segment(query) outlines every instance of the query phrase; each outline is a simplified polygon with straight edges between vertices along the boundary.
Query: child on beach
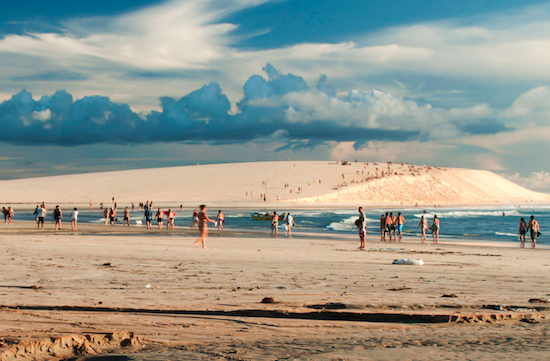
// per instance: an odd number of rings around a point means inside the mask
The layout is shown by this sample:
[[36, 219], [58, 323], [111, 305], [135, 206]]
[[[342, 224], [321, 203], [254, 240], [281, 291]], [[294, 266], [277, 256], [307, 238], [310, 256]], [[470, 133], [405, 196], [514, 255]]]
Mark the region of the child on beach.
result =
[[201, 237], [194, 243], [193, 247], [195, 247], [199, 244], [202, 243], [202, 247], [203, 249], [207, 249], [205, 242], [208, 235], [208, 222], [215, 223], [215, 221], [210, 219], [207, 215], [206, 213], [207, 207], [204, 205], [200, 205], [200, 211], [197, 216], [198, 220], [198, 225]]

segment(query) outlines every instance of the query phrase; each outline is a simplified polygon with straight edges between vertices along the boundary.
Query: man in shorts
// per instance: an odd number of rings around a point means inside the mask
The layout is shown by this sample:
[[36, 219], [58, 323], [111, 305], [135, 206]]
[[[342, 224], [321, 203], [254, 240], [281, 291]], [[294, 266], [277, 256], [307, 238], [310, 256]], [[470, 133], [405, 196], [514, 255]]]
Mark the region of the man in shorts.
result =
[[535, 220], [533, 215], [530, 215], [530, 220], [528, 224], [528, 229], [530, 233], [532, 244], [531, 243], [532, 248], [535, 248], [536, 244], [536, 239], [540, 234], [540, 228], [539, 224], [537, 220]]
[[46, 211], [44, 207], [42, 206], [40, 206], [37, 213], [38, 218], [37, 221], [38, 229], [40, 229], [44, 230], [44, 219], [46, 215]]
[[405, 221], [405, 218], [399, 211], [397, 219], [398, 224], [397, 227], [397, 231], [399, 238], [399, 242], [401, 242], [402, 238], [402, 234]]

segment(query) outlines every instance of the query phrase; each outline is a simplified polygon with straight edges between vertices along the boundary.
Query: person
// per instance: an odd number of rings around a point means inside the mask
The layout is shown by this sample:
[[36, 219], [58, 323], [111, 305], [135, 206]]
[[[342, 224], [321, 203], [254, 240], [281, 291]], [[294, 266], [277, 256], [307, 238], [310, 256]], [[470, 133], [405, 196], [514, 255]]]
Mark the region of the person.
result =
[[195, 228], [199, 227], [198, 226], [198, 220], [199, 222], [198, 214], [197, 210], [194, 210], [193, 215], [192, 226], [190, 227]]
[[37, 225], [38, 229], [40, 229], [44, 230], [44, 219], [46, 215], [46, 209], [41, 206], [40, 207], [37, 214], [38, 218], [37, 221]]
[[520, 244], [520, 248], [524, 248], [525, 242], [525, 237], [528, 227], [527, 223], [525, 222], [524, 218], [520, 218], [520, 222], [518, 231]]
[[[392, 227], [393, 215], [390, 211], [389, 216], [386, 212], [385, 223], [385, 234], [389, 234], [389, 241], [391, 244], [392, 240], [392, 236], [391, 231], [392, 233]], [[384, 239], [386, 239], [386, 236], [384, 236]]]
[[35, 221], [38, 222], [38, 216], [40, 207], [41, 206], [37, 205], [33, 213], [34, 216], [35, 214]]
[[398, 241], [397, 240], [398, 219], [399, 218], [395, 215], [392, 215], [392, 220], [391, 227], [393, 234], [394, 242]]
[[183, 204], [180, 204], [180, 212], [183, 212]]
[[361, 206], [358, 208], [359, 216], [357, 224], [359, 228], [360, 247], [358, 248], [361, 250], [366, 250], [366, 231], [367, 233], [366, 226], [366, 217]]
[[151, 229], [152, 228], [151, 224], [152, 218], [152, 211], [147, 207], [149, 206], [145, 206], [144, 209], [144, 216], [146, 221], [147, 229]]
[[208, 235], [208, 222], [215, 223], [215, 221], [209, 218], [207, 214], [206, 213], [207, 207], [204, 205], [200, 205], [200, 211], [197, 215], [198, 221], [198, 226], [200, 233], [200, 238], [194, 243], [193, 247], [196, 247], [198, 244], [202, 243], [202, 247], [203, 249], [207, 249], [206, 244], [206, 239]]
[[102, 201], [100, 204], [100, 210], [103, 210], [104, 207]]
[[397, 221], [398, 223], [397, 230], [399, 237], [399, 242], [401, 242], [402, 238], [402, 234], [405, 221], [406, 221], [404, 216], [399, 212], [398, 214]]
[[5, 224], [8, 224], [8, 213], [9, 215], [8, 208], [7, 210], [4, 206], [2, 212], [3, 212], [4, 220]]
[[540, 227], [538, 221], [536, 220], [535, 219], [533, 215], [530, 215], [530, 220], [528, 224], [528, 228], [530, 231], [531, 243], [531, 247], [535, 249], [536, 243], [536, 239], [540, 234]]
[[382, 214], [380, 218], [380, 223], [379, 223], [381, 239], [381, 242], [385, 242], [385, 221], [386, 219], [384, 214]]
[[438, 215], [434, 215], [433, 223], [431, 227], [433, 238], [433, 244], [437, 244], [439, 239], [440, 227], [440, 222], [437, 216]]
[[224, 229], [224, 223], [225, 217], [222, 211], [220, 210], [219, 209], [218, 214], [216, 221], [218, 225], [218, 231], [223, 231]]
[[110, 210], [109, 208], [105, 208], [105, 210], [103, 212], [105, 220], [105, 225], [107, 225], [109, 220], [110, 214]]
[[289, 212], [286, 217], [286, 223], [287, 231], [287, 235], [290, 236], [292, 227], [294, 226], [294, 221], [293, 217]]
[[59, 205], [56, 205], [56, 209], [55, 207], [53, 214], [55, 223], [55, 230], [61, 230], [61, 222], [62, 218], [63, 218], [61, 209], [60, 209]]
[[10, 206], [8, 209], [8, 215], [9, 225], [12, 225], [13, 224], [13, 220], [14, 212], [13, 208]]
[[123, 226], [130, 226], [130, 212], [128, 207], [126, 207], [124, 211], [124, 217]]
[[175, 221], [175, 212], [171, 211], [171, 209], [169, 209], [167, 215], [167, 229], [171, 229], [174, 230], [175, 228], [174, 219]]
[[77, 230], [78, 212], [79, 213], [76, 207], [75, 207], [73, 211], [70, 216], [71, 226], [72, 230], [75, 231]]
[[422, 215], [419, 223], [417, 227], [421, 229], [421, 242], [424, 243], [426, 242], [426, 232], [428, 228], [428, 222], [426, 218]]
[[278, 234], [279, 222], [279, 216], [276, 211], [275, 211], [272, 218], [271, 229], [271, 233], [274, 234]]
[[131, 206], [132, 212], [136, 211], [135, 210], [135, 206], [133, 202], [132, 201]]
[[161, 230], [163, 225], [163, 213], [159, 207], [155, 216], [156, 219], [158, 223], [159, 230]]
[[91, 200], [89, 203], [89, 207], [90, 213], [93, 209], [93, 203]]
[[110, 222], [110, 226], [112, 229], [115, 225], [116, 217], [116, 209], [112, 208], [111, 207], [109, 216]]

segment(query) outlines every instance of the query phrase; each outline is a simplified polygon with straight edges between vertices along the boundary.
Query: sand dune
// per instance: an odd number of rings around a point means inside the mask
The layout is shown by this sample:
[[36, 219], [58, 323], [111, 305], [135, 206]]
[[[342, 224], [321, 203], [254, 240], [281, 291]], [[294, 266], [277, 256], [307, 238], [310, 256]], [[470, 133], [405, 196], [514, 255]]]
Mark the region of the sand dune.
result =
[[550, 202], [550, 196], [528, 190], [489, 171], [460, 169], [442, 169], [418, 166], [413, 169], [408, 165], [380, 163], [353, 163], [344, 166], [335, 162], [322, 161], [238, 163], [133, 170], [0, 181], [0, 201], [6, 203], [34, 203], [44, 201], [48, 203], [87, 204], [90, 200], [97, 204], [101, 202], [110, 203], [113, 196], [120, 203], [153, 201], [157, 203], [192, 204], [204, 203], [228, 206], [259, 206], [281, 202], [299, 206], [321, 206], [329, 204], [416, 204], [456, 204]]

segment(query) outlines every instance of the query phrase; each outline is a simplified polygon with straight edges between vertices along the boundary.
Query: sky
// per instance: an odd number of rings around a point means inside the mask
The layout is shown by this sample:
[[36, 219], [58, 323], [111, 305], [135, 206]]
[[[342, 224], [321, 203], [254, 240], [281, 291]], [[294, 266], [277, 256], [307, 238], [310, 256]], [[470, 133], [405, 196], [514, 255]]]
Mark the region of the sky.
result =
[[550, 165], [546, 162], [550, 141], [550, 2], [537, 0], [418, 0], [350, 0], [343, 2], [323, 0], [201, 0], [29, 1], [4, 3], [0, 18], [0, 179], [58, 174], [224, 162], [277, 160], [326, 160], [395, 161], [492, 170], [534, 190], [550, 191]]

